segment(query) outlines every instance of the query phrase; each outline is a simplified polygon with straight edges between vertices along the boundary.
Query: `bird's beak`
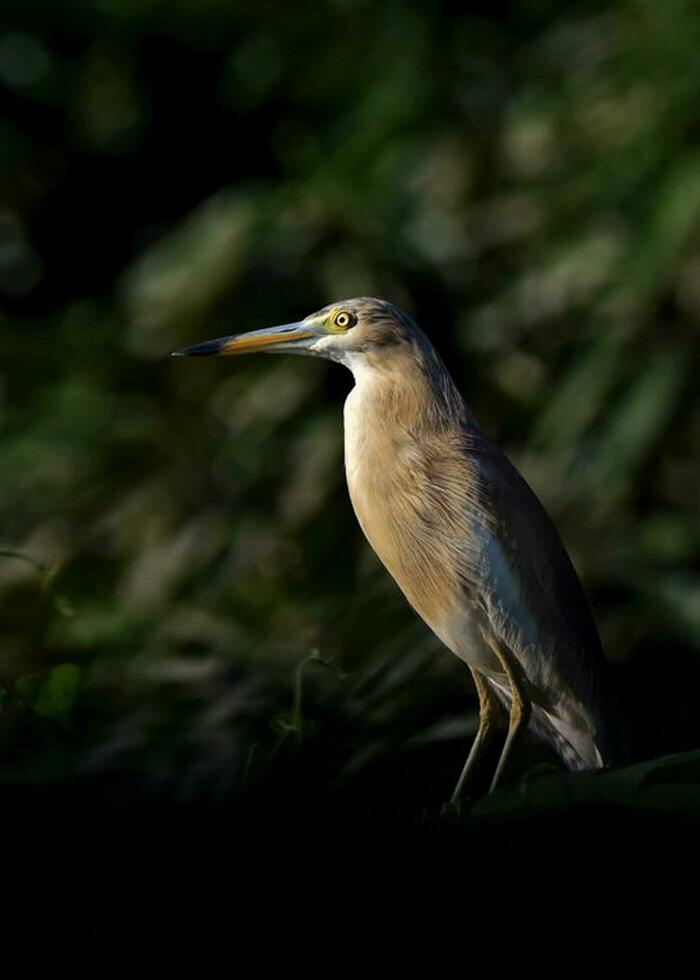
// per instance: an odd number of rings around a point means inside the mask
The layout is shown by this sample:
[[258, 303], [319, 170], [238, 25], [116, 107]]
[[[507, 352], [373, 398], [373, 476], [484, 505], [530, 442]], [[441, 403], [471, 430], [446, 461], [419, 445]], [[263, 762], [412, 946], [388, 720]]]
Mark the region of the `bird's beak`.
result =
[[310, 322], [301, 321], [216, 339], [196, 344], [174, 352], [172, 356], [199, 356], [218, 355], [222, 356], [243, 354], [255, 352], [281, 352], [285, 351], [306, 352], [313, 342], [325, 335], [325, 331]]

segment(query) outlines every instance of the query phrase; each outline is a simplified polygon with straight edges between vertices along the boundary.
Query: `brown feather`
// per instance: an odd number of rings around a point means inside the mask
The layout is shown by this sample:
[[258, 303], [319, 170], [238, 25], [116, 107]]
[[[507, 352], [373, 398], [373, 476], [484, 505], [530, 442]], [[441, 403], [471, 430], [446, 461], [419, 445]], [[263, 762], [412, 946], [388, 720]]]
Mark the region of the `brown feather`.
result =
[[[520, 665], [534, 706], [533, 725], [552, 742], [573, 769], [607, 764], [614, 755], [605, 717], [608, 712], [602, 648], [580, 583], [561, 541], [541, 503], [505, 455], [484, 434], [465, 405], [436, 352], [419, 329], [404, 319], [391, 325], [390, 342], [349, 353], [345, 360], [357, 379], [345, 407], [346, 472], [351, 499], [360, 524], [368, 540], [418, 614], [454, 653], [485, 674], [503, 699], [508, 700], [508, 688], [491, 641], [504, 644]], [[372, 320], [375, 327], [392, 316], [379, 309]]]

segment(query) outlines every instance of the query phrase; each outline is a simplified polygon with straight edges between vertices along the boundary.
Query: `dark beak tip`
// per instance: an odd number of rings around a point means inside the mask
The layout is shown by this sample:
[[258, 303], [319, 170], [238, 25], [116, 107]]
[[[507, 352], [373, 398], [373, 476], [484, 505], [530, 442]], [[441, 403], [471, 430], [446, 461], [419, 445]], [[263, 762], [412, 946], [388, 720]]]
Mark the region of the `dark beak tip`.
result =
[[222, 343], [219, 339], [212, 341], [207, 341], [200, 343], [175, 351], [169, 355], [172, 357], [210, 356], [220, 354], [222, 347]]

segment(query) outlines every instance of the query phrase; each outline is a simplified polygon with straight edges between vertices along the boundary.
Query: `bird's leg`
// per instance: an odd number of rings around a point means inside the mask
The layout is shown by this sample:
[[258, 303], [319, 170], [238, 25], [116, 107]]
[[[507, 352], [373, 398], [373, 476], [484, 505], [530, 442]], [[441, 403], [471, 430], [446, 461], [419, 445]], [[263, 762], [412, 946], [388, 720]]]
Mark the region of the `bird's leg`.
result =
[[524, 690], [524, 686], [519, 676], [518, 666], [513, 664], [510, 654], [502, 649], [501, 645], [496, 641], [489, 644], [498, 658], [508, 679], [511, 697], [508, 732], [504, 746], [492, 781], [489, 792], [493, 792], [496, 788], [502, 775], [516, 738], [528, 722], [531, 710], [531, 704]]
[[500, 707], [497, 701], [482, 674], [474, 669], [470, 668], [479, 698], [479, 726], [460, 776], [450, 800], [451, 805], [457, 804], [465, 784], [471, 775], [488, 744], [497, 726]]

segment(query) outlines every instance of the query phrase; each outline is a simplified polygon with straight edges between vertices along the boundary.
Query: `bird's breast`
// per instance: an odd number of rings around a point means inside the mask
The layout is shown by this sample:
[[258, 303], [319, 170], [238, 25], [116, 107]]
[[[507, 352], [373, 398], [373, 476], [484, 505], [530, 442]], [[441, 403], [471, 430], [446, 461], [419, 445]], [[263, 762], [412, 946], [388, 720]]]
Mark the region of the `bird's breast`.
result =
[[465, 595], [464, 578], [469, 562], [469, 538], [468, 513], [464, 499], [464, 488], [468, 481], [466, 473], [454, 471], [463, 464], [447, 446], [441, 446], [437, 435], [426, 443], [399, 425], [377, 416], [375, 405], [356, 387], [346, 401], [344, 417], [345, 431], [345, 466], [350, 497], [358, 520], [367, 539], [412, 606], [446, 645], [461, 656], [459, 636], [464, 637], [464, 620], [469, 603]]

